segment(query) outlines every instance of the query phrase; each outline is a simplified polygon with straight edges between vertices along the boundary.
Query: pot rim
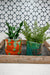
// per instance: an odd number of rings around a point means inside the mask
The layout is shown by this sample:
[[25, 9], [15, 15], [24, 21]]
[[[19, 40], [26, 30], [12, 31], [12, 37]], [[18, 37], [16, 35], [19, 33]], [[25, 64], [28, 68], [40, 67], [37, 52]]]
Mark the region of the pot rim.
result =
[[39, 43], [31, 41], [26, 41], [32, 43], [41, 44], [42, 46], [42, 43]]

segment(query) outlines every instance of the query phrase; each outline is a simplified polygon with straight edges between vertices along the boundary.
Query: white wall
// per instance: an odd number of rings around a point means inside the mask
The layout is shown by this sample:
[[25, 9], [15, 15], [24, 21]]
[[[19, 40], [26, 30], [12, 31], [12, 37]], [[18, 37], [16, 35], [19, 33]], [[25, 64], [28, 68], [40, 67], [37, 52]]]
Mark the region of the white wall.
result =
[[50, 64], [0, 64], [0, 75], [50, 75]]

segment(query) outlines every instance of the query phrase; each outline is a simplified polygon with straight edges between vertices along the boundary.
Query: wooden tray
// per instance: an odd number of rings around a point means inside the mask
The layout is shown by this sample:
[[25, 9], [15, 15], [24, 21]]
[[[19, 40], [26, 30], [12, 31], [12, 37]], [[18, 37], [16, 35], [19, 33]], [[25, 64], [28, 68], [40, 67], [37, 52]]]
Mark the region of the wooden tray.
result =
[[32, 64], [30, 63], [35, 64], [50, 64], [50, 56], [31, 56], [19, 55], [0, 55], [0, 63], [28, 63]]
[[[50, 64], [50, 56], [32, 56], [20, 55], [0, 55], [0, 63], [23, 63], [36, 64]], [[22, 40], [22, 44], [26, 44], [26, 40]]]
[[49, 50], [47, 51], [50, 51], [50, 45], [46, 40], [44, 43], [45, 47]]
[[2, 48], [5, 42], [4, 39], [0, 44], [0, 50]]

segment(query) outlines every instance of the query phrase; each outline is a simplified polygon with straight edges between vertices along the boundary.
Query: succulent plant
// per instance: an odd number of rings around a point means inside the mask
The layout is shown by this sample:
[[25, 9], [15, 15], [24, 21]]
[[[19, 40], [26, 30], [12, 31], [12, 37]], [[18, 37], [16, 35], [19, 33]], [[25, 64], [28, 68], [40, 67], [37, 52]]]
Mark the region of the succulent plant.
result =
[[17, 29], [16, 30], [16, 26], [10, 26], [8, 22], [6, 22], [6, 24], [8, 28], [8, 32], [9, 33], [5, 32], [9, 37], [11, 39], [17, 39], [17, 38], [19, 35], [19, 33], [23, 24], [23, 21], [22, 21]]

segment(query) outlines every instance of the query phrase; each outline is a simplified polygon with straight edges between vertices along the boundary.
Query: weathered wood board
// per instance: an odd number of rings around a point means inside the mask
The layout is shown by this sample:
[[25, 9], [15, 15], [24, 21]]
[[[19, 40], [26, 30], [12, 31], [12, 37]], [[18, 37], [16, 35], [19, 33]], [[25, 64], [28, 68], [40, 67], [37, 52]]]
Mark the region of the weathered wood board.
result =
[[50, 64], [50, 56], [31, 56], [19, 55], [0, 55], [0, 63], [23, 63], [36, 64]]
[[46, 48], [50, 51], [50, 44], [46, 41], [45, 40], [44, 44]]
[[[33, 56], [21, 55], [0, 55], [0, 63], [22, 63], [26, 64], [24, 63], [35, 64], [50, 64], [50, 56]], [[22, 40], [22, 44], [26, 44], [26, 40]]]
[[2, 48], [5, 42], [4, 39], [0, 44], [0, 50]]
[[50, 45], [46, 40], [44, 43], [46, 47], [50, 47]]

